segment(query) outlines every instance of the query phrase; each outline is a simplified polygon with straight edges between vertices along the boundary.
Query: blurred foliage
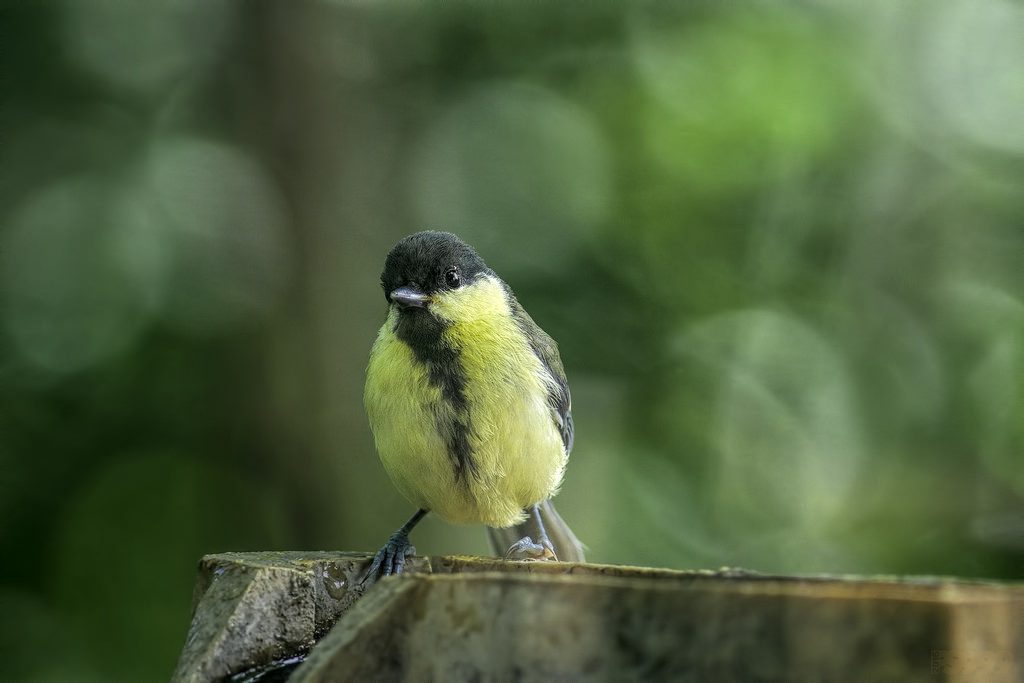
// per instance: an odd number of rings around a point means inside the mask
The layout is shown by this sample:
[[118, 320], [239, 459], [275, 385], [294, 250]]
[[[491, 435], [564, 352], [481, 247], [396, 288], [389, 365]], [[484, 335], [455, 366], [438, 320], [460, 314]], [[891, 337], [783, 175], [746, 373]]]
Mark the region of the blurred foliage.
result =
[[[572, 385], [578, 438], [559, 506], [598, 561], [685, 567], [731, 565], [785, 572], [908, 572], [1024, 579], [1024, 5], [1011, 1], [599, 4], [75, 1], [4, 4], [0, 190], [0, 482], [4, 679], [164, 679], [185, 636], [195, 559], [207, 552], [250, 549], [374, 549], [410, 512], [377, 464], [361, 405], [363, 368], [385, 305], [377, 281], [383, 257], [397, 238], [426, 226], [453, 229], [475, 245], [560, 345]], [[423, 553], [485, 552], [482, 530], [426, 521], [415, 538]]]

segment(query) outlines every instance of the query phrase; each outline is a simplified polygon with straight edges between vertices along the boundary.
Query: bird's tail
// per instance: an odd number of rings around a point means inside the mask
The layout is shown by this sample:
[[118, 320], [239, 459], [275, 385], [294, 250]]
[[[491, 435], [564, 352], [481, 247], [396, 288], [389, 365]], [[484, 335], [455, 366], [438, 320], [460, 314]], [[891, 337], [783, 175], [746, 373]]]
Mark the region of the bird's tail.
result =
[[[585, 562], [584, 547], [567, 524], [560, 516], [549, 499], [537, 505], [546, 531], [555, 551], [558, 560], [569, 562]], [[522, 538], [528, 536], [535, 540], [539, 537], [539, 530], [532, 515], [520, 524], [505, 528], [487, 528], [493, 552], [502, 557], [509, 547]]]

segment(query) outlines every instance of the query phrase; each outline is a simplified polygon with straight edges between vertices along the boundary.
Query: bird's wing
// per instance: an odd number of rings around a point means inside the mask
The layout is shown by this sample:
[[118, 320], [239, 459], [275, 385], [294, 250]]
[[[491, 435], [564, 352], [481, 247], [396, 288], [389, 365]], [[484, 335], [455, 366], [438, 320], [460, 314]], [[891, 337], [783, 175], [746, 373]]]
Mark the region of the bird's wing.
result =
[[571, 412], [571, 397], [567, 380], [557, 347], [557, 343], [538, 326], [515, 298], [509, 289], [508, 296], [513, 316], [527, 337], [534, 353], [542, 362], [555, 382], [548, 387], [548, 403], [552, 410], [554, 422], [560, 433], [567, 454], [572, 450], [574, 436], [574, 427]]

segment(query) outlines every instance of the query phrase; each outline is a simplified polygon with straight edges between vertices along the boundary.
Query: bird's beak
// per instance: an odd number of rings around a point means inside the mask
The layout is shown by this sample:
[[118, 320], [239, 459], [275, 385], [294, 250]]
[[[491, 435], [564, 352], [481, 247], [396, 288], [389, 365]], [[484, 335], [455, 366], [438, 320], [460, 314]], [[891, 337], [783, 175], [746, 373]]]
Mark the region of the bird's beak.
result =
[[431, 298], [417, 288], [412, 286], [402, 286], [390, 292], [389, 297], [391, 301], [398, 304], [403, 307], [425, 307]]

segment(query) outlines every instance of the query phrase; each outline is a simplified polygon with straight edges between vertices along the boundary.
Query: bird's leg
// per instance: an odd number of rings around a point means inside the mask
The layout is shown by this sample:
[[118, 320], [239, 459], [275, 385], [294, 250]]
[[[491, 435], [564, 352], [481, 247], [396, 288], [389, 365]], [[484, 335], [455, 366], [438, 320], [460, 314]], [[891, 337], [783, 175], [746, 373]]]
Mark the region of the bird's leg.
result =
[[545, 529], [540, 513], [538, 504], [534, 504], [529, 510], [536, 524], [537, 534], [536, 542], [529, 536], [524, 537], [509, 547], [505, 554], [505, 559], [526, 560], [557, 560], [554, 549]]
[[538, 543], [543, 546], [552, 559], [557, 560], [553, 545], [550, 540], [546, 531], [540, 511], [539, 504], [534, 504], [532, 508], [532, 513], [538, 526]]
[[420, 509], [399, 529], [391, 535], [386, 543], [376, 554], [372, 562], [360, 582], [365, 584], [371, 577], [386, 576], [394, 574], [400, 574], [403, 570], [406, 558], [415, 554], [415, 549], [410, 542], [408, 536], [411, 531], [428, 512], [424, 509]]

